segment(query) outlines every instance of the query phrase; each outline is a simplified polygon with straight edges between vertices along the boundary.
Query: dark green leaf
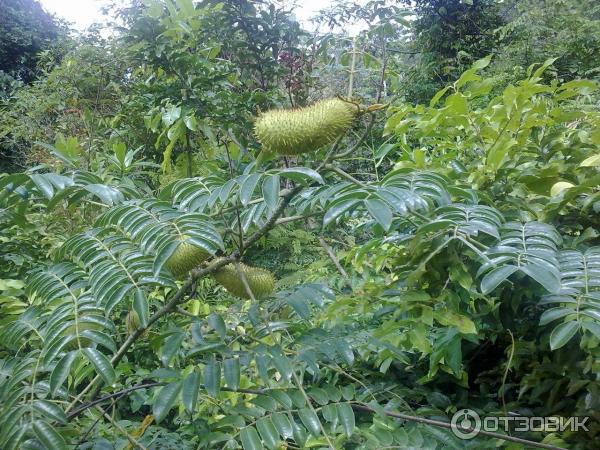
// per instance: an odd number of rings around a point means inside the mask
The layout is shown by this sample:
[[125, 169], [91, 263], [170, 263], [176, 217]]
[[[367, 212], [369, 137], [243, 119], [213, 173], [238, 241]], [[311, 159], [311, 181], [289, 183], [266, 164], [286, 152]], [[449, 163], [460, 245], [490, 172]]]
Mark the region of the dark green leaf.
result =
[[224, 377], [228, 387], [234, 390], [238, 390], [240, 379], [240, 364], [238, 358], [230, 358], [223, 361], [224, 367]]
[[576, 321], [571, 321], [562, 323], [555, 327], [552, 332], [550, 336], [550, 346], [553, 351], [562, 347], [569, 342], [578, 331], [579, 329], [579, 323]]
[[255, 428], [249, 425], [240, 432], [240, 436], [242, 444], [244, 450], [261, 450], [264, 448], [261, 441], [259, 436]]
[[37, 420], [32, 423], [32, 430], [36, 437], [43, 445], [45, 450], [67, 450], [67, 445], [63, 438], [51, 425], [46, 422], [41, 420]]
[[86, 348], [82, 350], [86, 357], [94, 366], [97, 372], [107, 385], [112, 385], [116, 379], [116, 375], [111, 363], [102, 353], [95, 349], [91, 348]]
[[188, 413], [192, 414], [195, 410], [197, 402], [200, 386], [200, 375], [198, 372], [194, 371], [185, 378], [183, 383], [182, 392], [182, 402]]

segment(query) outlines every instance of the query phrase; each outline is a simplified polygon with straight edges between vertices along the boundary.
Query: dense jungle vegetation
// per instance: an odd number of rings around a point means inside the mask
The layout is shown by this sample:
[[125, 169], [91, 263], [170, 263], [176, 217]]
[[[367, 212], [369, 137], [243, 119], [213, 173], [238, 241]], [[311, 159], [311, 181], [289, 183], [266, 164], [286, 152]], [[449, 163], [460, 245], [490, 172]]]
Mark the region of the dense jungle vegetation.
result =
[[[98, 26], [77, 35], [31, 0], [0, 0], [0, 448], [4, 449], [392, 449], [600, 449], [600, 3], [595, 0], [430, 0], [326, 2], [313, 23], [298, 23], [292, 2], [273, 0], [119, 0], [108, 6], [109, 32]], [[509, 430], [462, 440], [449, 429], [452, 416], [467, 407], [482, 416], [589, 417], [586, 430]]]

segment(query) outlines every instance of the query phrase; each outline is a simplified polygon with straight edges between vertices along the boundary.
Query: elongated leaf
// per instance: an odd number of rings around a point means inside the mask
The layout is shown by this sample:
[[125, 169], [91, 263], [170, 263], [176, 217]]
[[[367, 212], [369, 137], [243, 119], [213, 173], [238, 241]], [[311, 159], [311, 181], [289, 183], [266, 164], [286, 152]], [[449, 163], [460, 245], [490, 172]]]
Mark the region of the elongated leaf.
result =
[[92, 348], [86, 348], [82, 350], [86, 357], [94, 366], [97, 372], [107, 385], [111, 385], [115, 382], [116, 376], [115, 372], [110, 362], [106, 357], [106, 356], [97, 350]]
[[140, 327], [145, 327], [148, 325], [149, 313], [149, 308], [147, 299], [145, 294], [142, 289], [137, 289], [134, 293], [133, 310], [138, 314], [140, 322]]
[[355, 419], [354, 412], [351, 406], [347, 403], [341, 403], [337, 405], [339, 419], [342, 426], [347, 437], [349, 437], [353, 434], [355, 426]]
[[240, 195], [239, 193], [240, 203], [244, 206], [246, 206], [250, 200], [258, 182], [261, 176], [260, 174], [250, 174], [242, 183], [240, 187]]
[[228, 387], [234, 390], [238, 390], [240, 379], [240, 364], [238, 358], [230, 358], [223, 361], [224, 367], [224, 377]]
[[271, 415], [272, 421], [279, 433], [283, 439], [289, 439], [293, 437], [293, 430], [292, 425], [289, 420], [287, 416], [282, 413], [276, 412]]
[[259, 419], [256, 423], [256, 426], [260, 435], [266, 446], [270, 449], [274, 449], [278, 447], [279, 443], [279, 434], [272, 421], [269, 417]]
[[378, 199], [374, 198], [369, 198], [364, 201], [365, 206], [372, 217], [383, 227], [385, 231], [388, 231], [391, 225], [392, 219], [393, 218], [391, 209], [386, 203]]
[[77, 351], [71, 351], [62, 357], [58, 362], [51, 373], [49, 382], [51, 395], [56, 395], [56, 392], [61, 388], [68, 376], [73, 363], [77, 357], [78, 353]]
[[553, 351], [560, 348], [567, 344], [573, 337], [579, 329], [579, 325], [577, 321], [570, 321], [568, 322], [562, 323], [555, 327], [550, 336], [550, 346]]
[[50, 450], [66, 450], [67, 446], [66, 443], [62, 437], [51, 425], [46, 422], [41, 420], [33, 421], [32, 428], [33, 432], [38, 440], [42, 443], [45, 449]]
[[194, 371], [187, 376], [183, 383], [182, 392], [182, 401], [187, 411], [191, 414], [195, 411], [196, 406], [200, 387], [200, 375], [198, 372]]
[[539, 283], [548, 291], [552, 293], [557, 292], [560, 288], [560, 280], [557, 275], [551, 272], [545, 267], [541, 265], [537, 264], [529, 264], [529, 265], [521, 267], [521, 271], [529, 276]]
[[263, 445], [257, 432], [255, 428], [249, 425], [240, 432], [240, 436], [242, 444], [244, 450], [260, 450], [264, 449]]
[[297, 181], [305, 181], [308, 179], [315, 181], [321, 184], [324, 184], [324, 180], [319, 173], [312, 169], [307, 168], [303, 167], [294, 167], [292, 168], [286, 168], [277, 172], [282, 176]]
[[218, 314], [212, 313], [207, 318], [208, 325], [216, 331], [223, 340], [226, 334], [226, 326], [222, 316]]
[[499, 267], [492, 270], [485, 275], [481, 282], [481, 291], [485, 294], [487, 294], [494, 290], [496, 287], [519, 269], [517, 266], [508, 265]]
[[63, 410], [57, 405], [51, 402], [44, 400], [36, 400], [33, 404], [33, 408], [46, 418], [51, 419], [62, 424], [67, 424], [67, 418]]
[[266, 177], [263, 182], [262, 189], [263, 196], [265, 203], [270, 210], [274, 210], [278, 204], [280, 187], [280, 181], [279, 176], [275, 175]]
[[303, 408], [298, 411], [298, 414], [302, 422], [313, 436], [319, 436], [321, 432], [319, 418], [312, 409], [308, 408]]
[[336, 205], [328, 210], [324, 216], [323, 221], [323, 226], [327, 226], [359, 202], [360, 201], [356, 199], [351, 199], [353, 200], [348, 200]]
[[154, 401], [153, 408], [153, 414], [157, 423], [160, 423], [168, 413], [174, 404], [181, 389], [182, 385], [181, 381], [176, 381], [168, 384], [161, 388]]
[[204, 373], [204, 383], [207, 393], [213, 397], [217, 397], [220, 391], [221, 373], [220, 365], [216, 360], [212, 359], [205, 365], [203, 375]]

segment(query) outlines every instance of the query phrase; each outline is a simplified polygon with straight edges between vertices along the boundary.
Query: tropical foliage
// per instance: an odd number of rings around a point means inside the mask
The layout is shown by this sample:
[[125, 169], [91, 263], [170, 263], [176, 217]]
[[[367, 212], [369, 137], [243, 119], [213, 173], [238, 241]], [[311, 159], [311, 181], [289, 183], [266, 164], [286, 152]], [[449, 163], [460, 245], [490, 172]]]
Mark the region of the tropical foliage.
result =
[[[0, 147], [4, 156], [0, 186], [0, 449], [235, 449], [320, 448], [343, 449], [421, 448], [595, 449], [600, 439], [600, 221], [600, 119], [596, 36], [587, 36], [575, 58], [562, 41], [540, 50], [530, 62], [525, 26], [531, 17], [548, 17], [541, 2], [527, 1], [528, 8], [492, 1], [419, 1], [414, 9], [377, 0], [358, 5], [337, 2], [316, 20], [330, 32], [307, 32], [283, 2], [151, 0], [111, 8], [120, 24], [109, 41], [89, 35], [33, 83], [16, 88], [1, 104]], [[252, 126], [267, 110], [300, 107], [336, 95], [335, 104], [351, 104], [352, 115], [324, 146], [266, 157]], [[461, 440], [450, 431], [450, 418], [465, 407], [485, 416], [589, 416], [588, 431], [516, 430]], [[593, 29], [594, 13], [565, 0], [565, 9], [530, 31], [540, 40], [550, 29], [580, 39], [561, 28], [560, 13]], [[300, 131], [290, 119], [294, 137], [322, 132], [306, 110], [277, 113], [280, 123], [302, 114]], [[367, 27], [353, 39], [336, 30], [360, 19]], [[194, 269], [179, 274], [182, 258]], [[514, 61], [492, 56], [498, 48]], [[445, 76], [431, 79], [431, 69]], [[271, 295], [271, 273], [277, 281]]]

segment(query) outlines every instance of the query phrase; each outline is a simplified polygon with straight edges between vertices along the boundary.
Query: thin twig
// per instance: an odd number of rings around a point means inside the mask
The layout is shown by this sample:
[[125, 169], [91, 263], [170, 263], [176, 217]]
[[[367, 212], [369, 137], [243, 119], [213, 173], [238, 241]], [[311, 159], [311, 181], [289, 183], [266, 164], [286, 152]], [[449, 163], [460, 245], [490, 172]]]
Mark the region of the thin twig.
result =
[[344, 278], [347, 285], [351, 288], [350, 278], [345, 270], [340, 263], [333, 250], [328, 244], [323, 237], [320, 236], [318, 239], [320, 244], [327, 254], [330, 259], [333, 263], [338, 271]]
[[105, 418], [110, 421], [112, 425], [120, 431], [127, 439], [132, 445], [140, 450], [149, 450], [127, 432], [127, 430], [118, 423], [113, 417], [108, 414], [100, 407], [96, 406], [95, 408], [100, 411]]
[[[480, 430], [478, 434], [484, 436], [522, 444], [534, 447], [552, 450], [569, 450], [564, 448], [515, 437], [487, 431]], [[450, 423], [440, 421], [417, 416], [405, 415], [407, 414], [384, 411], [384, 414], [387, 416], [406, 420], [444, 428], [449, 429], [453, 428]], [[363, 404], [351, 404], [353, 409], [377, 414], [377, 411]], [[472, 429], [456, 425], [456, 429], [466, 433], [472, 432]]]

